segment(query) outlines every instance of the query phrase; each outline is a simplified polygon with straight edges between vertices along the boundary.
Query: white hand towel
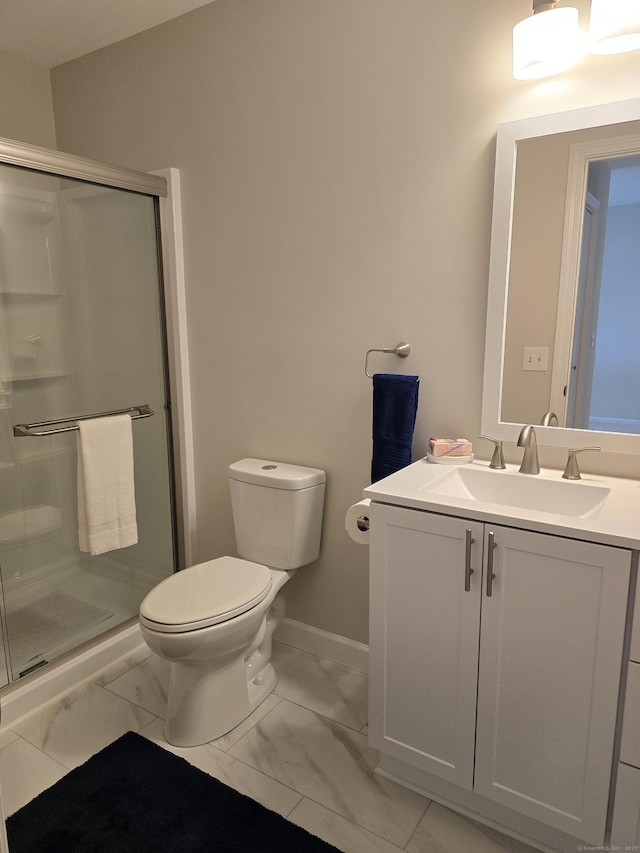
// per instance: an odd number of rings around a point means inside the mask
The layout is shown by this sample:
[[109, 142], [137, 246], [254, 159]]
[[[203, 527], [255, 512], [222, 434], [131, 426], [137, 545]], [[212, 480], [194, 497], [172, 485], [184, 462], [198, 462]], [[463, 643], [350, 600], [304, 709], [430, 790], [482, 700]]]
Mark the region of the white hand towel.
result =
[[135, 499], [132, 428], [131, 416], [127, 414], [78, 421], [78, 524], [79, 546], [81, 551], [96, 555], [135, 544], [138, 540]]

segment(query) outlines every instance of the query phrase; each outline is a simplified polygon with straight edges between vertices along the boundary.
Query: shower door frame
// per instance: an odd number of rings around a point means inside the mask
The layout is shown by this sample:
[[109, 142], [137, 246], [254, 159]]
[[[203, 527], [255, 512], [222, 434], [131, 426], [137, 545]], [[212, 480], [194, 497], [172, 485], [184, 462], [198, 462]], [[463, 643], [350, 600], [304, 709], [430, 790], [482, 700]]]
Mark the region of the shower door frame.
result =
[[178, 569], [193, 565], [196, 536], [196, 502], [191, 393], [184, 266], [180, 176], [179, 170], [172, 167], [156, 171], [150, 175], [165, 180], [166, 194], [159, 197], [160, 241], [166, 333], [167, 361], [172, 404], [171, 413], [175, 490], [177, 525]]
[[[169, 448], [171, 454], [172, 516], [174, 531], [174, 562], [176, 570], [191, 565], [195, 532], [195, 498], [190, 387], [180, 197], [180, 175], [177, 169], [171, 168], [149, 173], [126, 169], [12, 140], [0, 138], [0, 163], [65, 178], [71, 178], [106, 187], [132, 191], [156, 198], [156, 228], [160, 230], [157, 242], [158, 257], [159, 295], [164, 323], [164, 371], [167, 384]], [[134, 617], [106, 634], [95, 638], [94, 643], [135, 623]], [[0, 666], [5, 656], [0, 638]]]

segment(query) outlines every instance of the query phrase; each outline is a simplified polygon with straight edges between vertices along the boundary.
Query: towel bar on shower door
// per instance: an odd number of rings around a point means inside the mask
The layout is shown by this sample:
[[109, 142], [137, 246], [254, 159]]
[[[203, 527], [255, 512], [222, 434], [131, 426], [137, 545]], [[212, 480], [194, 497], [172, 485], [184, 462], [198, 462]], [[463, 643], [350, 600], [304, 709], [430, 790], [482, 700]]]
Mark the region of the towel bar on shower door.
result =
[[13, 433], [15, 437], [36, 436], [43, 436], [79, 430], [77, 423], [52, 429], [43, 430], [38, 428], [53, 426], [57, 424], [70, 424], [71, 422], [111, 416], [122, 414], [131, 414], [132, 420], [149, 417], [155, 414], [148, 404], [143, 404], [137, 406], [89, 415], [75, 416], [55, 420], [26, 424], [21, 424], [13, 426]]

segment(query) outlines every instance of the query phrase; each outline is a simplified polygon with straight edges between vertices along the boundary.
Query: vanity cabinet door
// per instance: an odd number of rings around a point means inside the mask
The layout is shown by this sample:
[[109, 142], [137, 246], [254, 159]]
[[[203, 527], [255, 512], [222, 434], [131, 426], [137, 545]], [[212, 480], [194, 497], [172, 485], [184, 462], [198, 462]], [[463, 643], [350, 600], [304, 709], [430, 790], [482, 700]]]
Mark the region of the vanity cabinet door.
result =
[[476, 751], [475, 792], [583, 840], [597, 842], [604, 839], [616, 720], [631, 554], [623, 550], [540, 534], [485, 525], [485, 538], [496, 542], [493, 551], [494, 578], [491, 597], [483, 592]]
[[370, 608], [370, 742], [381, 751], [470, 790], [473, 778], [483, 527], [480, 523], [372, 503], [370, 547], [371, 573]]

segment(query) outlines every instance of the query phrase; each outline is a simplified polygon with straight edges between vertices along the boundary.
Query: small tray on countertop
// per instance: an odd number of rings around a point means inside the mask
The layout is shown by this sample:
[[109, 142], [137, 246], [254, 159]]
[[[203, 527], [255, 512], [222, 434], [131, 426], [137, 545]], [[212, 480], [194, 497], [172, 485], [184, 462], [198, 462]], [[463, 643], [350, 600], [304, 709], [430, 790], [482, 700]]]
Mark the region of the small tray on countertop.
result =
[[438, 464], [451, 465], [459, 465], [468, 464], [474, 461], [474, 453], [463, 456], [434, 456], [427, 452], [426, 458], [429, 462]]

